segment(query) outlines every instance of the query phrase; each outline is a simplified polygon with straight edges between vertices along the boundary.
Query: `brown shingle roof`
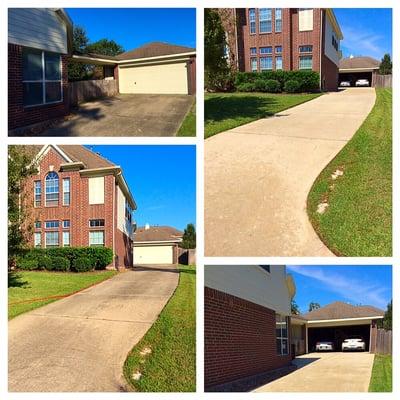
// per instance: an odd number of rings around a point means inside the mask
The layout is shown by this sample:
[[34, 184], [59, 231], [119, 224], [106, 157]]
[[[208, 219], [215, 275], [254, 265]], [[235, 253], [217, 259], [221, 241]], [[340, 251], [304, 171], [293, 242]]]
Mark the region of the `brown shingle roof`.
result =
[[138, 59], [150, 57], [164, 56], [168, 55], [172, 55], [184, 53], [191, 52], [195, 51], [195, 49], [189, 47], [176, 45], [160, 42], [152, 42], [139, 47], [139, 48], [128, 51], [117, 56], [117, 60], [123, 60]]
[[367, 305], [363, 306], [356, 306], [348, 304], [343, 302], [337, 301], [320, 308], [304, 314], [303, 313], [302, 317], [310, 321], [352, 318], [365, 317], [384, 316], [384, 311], [375, 307]]
[[[57, 145], [73, 162], [82, 162], [86, 169], [101, 168], [112, 167], [116, 165], [107, 160], [98, 154], [81, 145]], [[38, 154], [43, 147], [39, 145], [30, 145], [25, 147], [27, 151], [31, 151], [35, 154]]]
[[370, 69], [379, 68], [380, 62], [377, 60], [371, 57], [350, 57], [352, 58], [347, 58], [341, 59], [339, 65], [339, 69]]
[[135, 233], [134, 238], [134, 242], [143, 242], [152, 241], [156, 242], [161, 241], [177, 241], [175, 242], [181, 241], [183, 233], [175, 228], [168, 226], [151, 226], [146, 229], [146, 227], [138, 227]]

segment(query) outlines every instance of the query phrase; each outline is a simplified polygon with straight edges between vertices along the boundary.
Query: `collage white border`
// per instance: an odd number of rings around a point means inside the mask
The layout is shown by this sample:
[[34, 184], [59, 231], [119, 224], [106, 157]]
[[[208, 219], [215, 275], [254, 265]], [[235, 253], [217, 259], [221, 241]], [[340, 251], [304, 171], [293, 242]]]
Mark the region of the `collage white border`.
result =
[[[1, 220], [0, 241], [4, 272], [0, 294], [1, 319], [0, 334], [0, 399], [36, 400], [49, 399], [71, 400], [91, 399], [95, 400], [132, 398], [143, 399], [233, 399], [253, 398], [288, 399], [320, 399], [322, 393], [273, 393], [269, 394], [217, 393], [203, 393], [203, 292], [204, 279], [201, 268], [205, 264], [285, 264], [299, 265], [306, 264], [334, 264], [339, 265], [388, 264], [393, 265], [393, 288], [400, 287], [400, 273], [396, 272], [400, 265], [400, 234], [398, 220], [398, 195], [400, 172], [399, 149], [400, 145], [396, 133], [399, 126], [400, 113], [394, 113], [393, 120], [394, 139], [393, 144], [393, 239], [393, 257], [383, 258], [338, 258], [304, 257], [204, 258], [204, 175], [203, 168], [204, 142], [203, 138], [204, 96], [202, 90], [204, 81], [203, 66], [204, 57], [203, 46], [203, 25], [204, 7], [244, 7], [244, 1], [232, 0], [211, 1], [207, 0], [147, 0], [144, 4], [137, 0], [115, 0], [111, 3], [104, 0], [74, 0], [10, 1], [2, 1], [0, 12], [0, 24], [2, 31], [1, 48], [3, 63], [7, 66], [7, 7], [64, 7], [68, 8], [83, 7], [89, 8], [100, 7], [108, 8], [133, 7], [197, 8], [197, 138], [144, 138], [132, 138], [122, 137], [117, 144], [197, 144], [197, 216], [196, 221], [198, 237], [197, 304], [197, 393], [8, 393], [7, 388], [7, 283], [5, 277], [7, 261], [7, 202], [5, 190], [0, 201], [0, 216]], [[396, 0], [355, 0], [351, 2], [340, 0], [304, 0], [300, 1], [284, 0], [247, 1], [245, 6], [264, 7], [301, 7], [364, 8], [393, 8], [393, 27], [394, 93], [399, 93], [399, 70], [397, 46], [400, 38], [400, 2]], [[342, 399], [363, 400], [367, 397], [373, 399], [388, 399], [399, 395], [400, 385], [398, 362], [400, 347], [397, 331], [400, 327], [398, 309], [400, 305], [399, 296], [394, 296], [394, 348], [393, 383], [393, 393], [323, 393], [324, 399]], [[7, 138], [7, 90], [6, 67], [3, 73], [4, 79], [0, 80], [2, 138], [0, 142], [0, 179], [5, 187], [7, 180], [7, 144], [44, 144], [50, 142], [44, 138]], [[51, 138], [51, 142], [57, 144], [115, 144], [115, 137], [88, 138]], [[398, 109], [399, 101], [394, 97], [393, 109]]]

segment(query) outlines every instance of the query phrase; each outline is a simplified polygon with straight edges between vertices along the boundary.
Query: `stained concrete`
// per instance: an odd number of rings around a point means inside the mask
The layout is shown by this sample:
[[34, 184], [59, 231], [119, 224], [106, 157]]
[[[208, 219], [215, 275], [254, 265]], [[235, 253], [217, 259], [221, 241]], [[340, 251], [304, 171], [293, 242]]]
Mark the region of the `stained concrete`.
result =
[[175, 136], [194, 101], [194, 96], [184, 95], [153, 95], [139, 94], [129, 95], [125, 94], [81, 104], [74, 112], [62, 122], [40, 133], [40, 136]]
[[172, 266], [155, 267], [147, 266], [120, 274], [100, 284], [69, 297], [19, 316], [9, 322], [9, 392], [115, 392], [128, 390], [123, 374], [122, 367], [128, 353], [143, 336], [157, 318], [178, 284], [179, 272]]
[[205, 256], [334, 256], [318, 237], [309, 222], [306, 207], [307, 197], [313, 183], [321, 171], [352, 137], [369, 113], [375, 102], [375, 92], [373, 88], [357, 88], [326, 94], [314, 100], [284, 111], [271, 118], [264, 118], [216, 135], [205, 141]]
[[374, 354], [366, 353], [341, 353], [312, 353], [298, 357], [293, 362], [299, 366], [297, 370], [287, 375], [272, 382], [258, 388], [253, 392], [367, 392], [369, 387], [374, 358]]

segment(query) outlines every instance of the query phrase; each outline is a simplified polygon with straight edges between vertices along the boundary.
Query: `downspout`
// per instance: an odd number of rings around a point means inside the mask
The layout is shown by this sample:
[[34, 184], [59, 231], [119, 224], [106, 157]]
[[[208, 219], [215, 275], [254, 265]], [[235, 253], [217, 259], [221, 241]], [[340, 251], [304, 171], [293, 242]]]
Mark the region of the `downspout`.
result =
[[322, 92], [322, 55], [323, 57], [322, 51], [323, 51], [322, 47], [323, 43], [322, 42], [323, 24], [324, 23], [323, 18], [323, 9], [321, 9], [320, 14], [321, 14], [320, 17], [320, 65], [319, 69], [320, 73], [319, 72], [320, 78], [320, 88]]
[[239, 70], [239, 57], [238, 42], [237, 25], [237, 19], [236, 8], [234, 8], [234, 13], [235, 31], [235, 41], [236, 59], [236, 66], [238, 72]]

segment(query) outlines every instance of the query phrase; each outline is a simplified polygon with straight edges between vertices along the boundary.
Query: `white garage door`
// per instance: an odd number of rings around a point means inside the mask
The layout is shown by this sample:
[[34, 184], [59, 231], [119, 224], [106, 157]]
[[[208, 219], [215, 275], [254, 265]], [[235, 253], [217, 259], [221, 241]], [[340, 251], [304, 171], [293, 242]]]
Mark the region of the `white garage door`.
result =
[[119, 66], [119, 87], [120, 93], [153, 94], [188, 94], [187, 69], [186, 62], [178, 62], [176, 63], [128, 67]]
[[135, 245], [134, 250], [134, 265], [147, 264], [173, 264], [173, 246], [142, 246], [136, 247]]

